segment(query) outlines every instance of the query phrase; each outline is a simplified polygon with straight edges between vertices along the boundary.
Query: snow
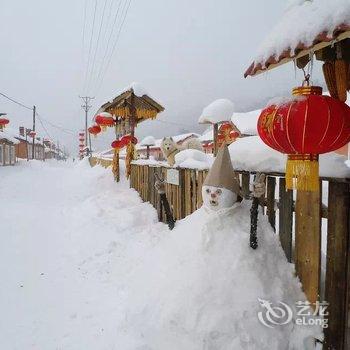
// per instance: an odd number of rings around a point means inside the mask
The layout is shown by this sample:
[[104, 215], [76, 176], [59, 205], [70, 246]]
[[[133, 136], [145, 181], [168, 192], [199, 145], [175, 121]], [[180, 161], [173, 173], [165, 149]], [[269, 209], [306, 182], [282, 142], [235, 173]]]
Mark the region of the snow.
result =
[[346, 24], [350, 25], [350, 4], [349, 0], [315, 0], [311, 1], [297, 0], [292, 0], [280, 20], [275, 26], [259, 48], [255, 59], [254, 64], [263, 63], [271, 56], [279, 57], [282, 52], [290, 48], [293, 52], [300, 42], [307, 47], [311, 46], [316, 36], [323, 32], [332, 33], [336, 27], [342, 24]]
[[200, 141], [203, 142], [212, 142], [213, 140], [213, 130], [214, 129], [210, 128], [202, 134], [199, 138]]
[[230, 100], [226, 99], [218, 99], [213, 102], [205, 108], [203, 110], [202, 114], [199, 119], [197, 123], [204, 124], [210, 123], [213, 124], [228, 121], [230, 121], [232, 115], [234, 111], [234, 104]]
[[16, 134], [13, 133], [12, 130], [7, 127], [5, 129], [1, 130], [0, 131], [0, 140], [3, 139], [5, 139], [14, 144], [19, 144], [19, 139], [18, 141], [15, 137]]
[[154, 137], [152, 136], [147, 136], [141, 141], [140, 145], [143, 146], [154, 146], [156, 143], [156, 141]]
[[[279, 172], [284, 173], [286, 164], [287, 156], [276, 151], [264, 144], [258, 136], [252, 136], [250, 137], [240, 138], [230, 145], [229, 149], [233, 166], [237, 170], [255, 171], [264, 172]], [[333, 152], [321, 155], [320, 156], [320, 176], [325, 177], [350, 178], [350, 169], [345, 165], [346, 158]]]
[[214, 159], [213, 159], [212, 155], [193, 149], [186, 149], [182, 151], [175, 155], [175, 165], [173, 166], [177, 167], [191, 169], [205, 170], [210, 168], [212, 164]]
[[241, 134], [248, 135], [258, 135], [257, 128], [257, 122], [261, 112], [260, 108], [259, 110], [249, 111], [251, 112], [234, 113], [231, 119], [232, 123], [236, 126], [241, 133]]
[[254, 252], [249, 246], [250, 215], [248, 202], [224, 212], [214, 214], [202, 208], [183, 220], [177, 222], [174, 231], [169, 231], [166, 225], [157, 222], [157, 213], [148, 203], [144, 203], [124, 179], [118, 184], [114, 183], [111, 171], [98, 166], [91, 169], [86, 159], [80, 162], [21, 162], [18, 167], [1, 169], [1, 208], [0, 215], [2, 242], [0, 250], [2, 285], [0, 289], [0, 349], [53, 349], [76, 350], [86, 349], [103, 350], [117, 349], [130, 350], [179, 350], [221, 349], [258, 350], [305, 349], [302, 342], [308, 335], [315, 335], [319, 330], [290, 324], [269, 329], [258, 322], [257, 313], [262, 310], [257, 299], [261, 298], [277, 303], [282, 300], [293, 308], [296, 301], [305, 300], [292, 265], [287, 262], [277, 237], [264, 217], [259, 217], [258, 228], [259, 248]]

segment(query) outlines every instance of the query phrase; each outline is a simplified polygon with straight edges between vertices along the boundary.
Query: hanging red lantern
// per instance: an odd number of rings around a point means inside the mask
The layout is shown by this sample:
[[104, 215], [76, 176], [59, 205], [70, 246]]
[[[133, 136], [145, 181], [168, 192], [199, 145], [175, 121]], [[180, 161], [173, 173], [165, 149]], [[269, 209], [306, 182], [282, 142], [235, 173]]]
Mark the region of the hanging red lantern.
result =
[[31, 138], [35, 138], [36, 134], [36, 132], [35, 131], [31, 131], [30, 130], [29, 135]]
[[126, 135], [122, 137], [121, 140], [125, 145], [128, 145], [130, 142], [135, 145], [139, 142], [138, 141], [136, 137], [131, 135]]
[[80, 137], [84, 137], [85, 135], [85, 133], [84, 132], [80, 132], [79, 135]]
[[114, 118], [113, 117], [110, 113], [104, 112], [101, 113], [95, 116], [95, 119], [94, 117], [96, 124], [98, 124], [103, 130], [107, 127], [111, 127], [114, 126], [115, 122]]
[[121, 140], [116, 140], [112, 142], [111, 145], [112, 148], [118, 150], [122, 149], [125, 145]]
[[98, 125], [94, 125], [90, 127], [89, 126], [88, 131], [89, 133], [95, 136], [101, 132], [101, 127]]
[[9, 125], [9, 120], [6, 118], [0, 118], [0, 129], [1, 129], [5, 128], [8, 123]]
[[322, 87], [304, 86], [293, 89], [294, 98], [284, 102], [272, 104], [263, 110], [258, 121], [258, 131], [263, 142], [275, 150], [288, 155], [286, 171], [286, 187], [290, 189], [295, 188], [299, 190], [314, 191], [319, 190], [319, 172], [318, 155], [339, 149], [350, 141], [350, 108], [343, 102], [328, 96], [322, 96]]

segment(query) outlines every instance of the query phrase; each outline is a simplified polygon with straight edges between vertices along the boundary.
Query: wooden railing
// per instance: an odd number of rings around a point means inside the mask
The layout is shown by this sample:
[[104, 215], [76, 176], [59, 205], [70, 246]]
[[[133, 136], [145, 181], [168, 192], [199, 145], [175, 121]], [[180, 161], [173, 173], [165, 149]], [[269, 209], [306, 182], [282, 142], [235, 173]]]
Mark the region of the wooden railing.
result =
[[[262, 202], [264, 214], [268, 216], [269, 222], [278, 235], [287, 259], [295, 264], [296, 271], [302, 283], [304, 291], [310, 302], [325, 301], [329, 302], [328, 313], [329, 326], [325, 331], [325, 339], [323, 348], [341, 350], [350, 348], [350, 329], [348, 325], [350, 292], [350, 237], [349, 233], [350, 179], [326, 178], [321, 178], [320, 192], [297, 192], [290, 190], [286, 191], [284, 174], [278, 173], [267, 173], [266, 195]], [[190, 169], [177, 169], [177, 184], [166, 183], [166, 193], [175, 218], [179, 220], [192, 213], [202, 205], [201, 188], [207, 172]], [[167, 179], [168, 168], [160, 166], [142, 165], [133, 164], [130, 179], [130, 186], [136, 190], [144, 201], [149, 202], [155, 207], [158, 213], [159, 220], [165, 222], [165, 214], [160, 205], [158, 195], [154, 187], [156, 173], [161, 174]], [[254, 174], [250, 172], [239, 171], [243, 195], [249, 199], [250, 187]], [[326, 269], [321, 272], [321, 262], [322, 254], [326, 255]], [[322, 237], [327, 243], [326, 253], [322, 253]]]
[[112, 165], [112, 159], [106, 158], [100, 158], [92, 156], [92, 157], [89, 158], [90, 165], [93, 167], [98, 164], [104, 167], [105, 168], [107, 168]]

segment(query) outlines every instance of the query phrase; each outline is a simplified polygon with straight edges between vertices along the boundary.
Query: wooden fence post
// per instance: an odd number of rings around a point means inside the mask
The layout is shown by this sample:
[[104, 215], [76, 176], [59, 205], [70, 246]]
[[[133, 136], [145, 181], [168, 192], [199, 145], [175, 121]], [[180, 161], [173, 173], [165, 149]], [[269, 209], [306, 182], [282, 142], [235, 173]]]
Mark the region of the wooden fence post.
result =
[[293, 218], [293, 191], [290, 190], [286, 191], [285, 182], [285, 178], [280, 178], [279, 181], [279, 236], [282, 247], [285, 253], [286, 257], [289, 262], [292, 262], [292, 240]]
[[267, 209], [267, 214], [269, 222], [274, 230], [275, 230], [275, 222], [276, 218], [275, 207], [275, 196], [276, 178], [274, 177], [269, 176], [268, 178], [267, 176], [267, 190], [266, 194], [267, 204], [266, 203]]
[[315, 192], [303, 191], [298, 191], [296, 203], [296, 213], [295, 217], [296, 221], [295, 240], [295, 263], [297, 274], [300, 279], [305, 293], [308, 299], [311, 303], [315, 303], [318, 299], [319, 295], [320, 277], [321, 247], [321, 198], [320, 191]]
[[328, 320], [329, 324], [327, 329], [325, 329], [325, 340], [324, 349], [344, 350], [349, 349], [349, 338], [346, 346], [347, 336], [349, 337], [349, 329], [347, 325], [349, 310], [349, 304], [348, 295], [350, 286], [349, 277], [350, 252], [349, 251], [349, 209], [350, 203], [349, 184], [343, 183], [329, 182], [328, 211], [328, 228], [327, 251], [326, 282], [325, 295], [325, 299], [329, 304], [328, 310], [329, 312]]

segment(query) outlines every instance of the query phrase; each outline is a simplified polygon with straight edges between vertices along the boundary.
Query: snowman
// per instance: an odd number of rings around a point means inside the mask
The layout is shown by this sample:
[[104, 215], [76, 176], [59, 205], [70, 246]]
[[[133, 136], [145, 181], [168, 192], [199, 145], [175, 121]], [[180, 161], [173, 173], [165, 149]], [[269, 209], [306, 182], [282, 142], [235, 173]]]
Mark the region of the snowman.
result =
[[234, 172], [231, 161], [227, 145], [226, 144], [221, 147], [213, 164], [203, 184], [202, 191], [203, 205], [209, 210], [219, 212], [239, 204], [242, 199], [241, 191], [237, 174]]

